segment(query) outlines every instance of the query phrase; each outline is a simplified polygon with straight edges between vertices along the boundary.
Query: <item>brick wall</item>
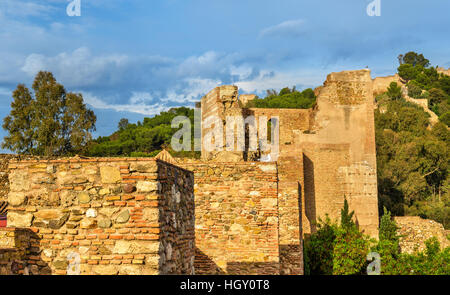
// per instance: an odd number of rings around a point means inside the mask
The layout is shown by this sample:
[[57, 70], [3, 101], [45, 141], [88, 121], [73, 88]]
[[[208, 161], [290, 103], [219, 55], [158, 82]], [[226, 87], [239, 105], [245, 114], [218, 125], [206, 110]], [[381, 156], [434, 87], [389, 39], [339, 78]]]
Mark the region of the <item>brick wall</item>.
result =
[[[34, 253], [26, 259], [22, 266], [32, 268], [39, 273], [66, 274], [70, 261], [79, 254], [81, 274], [193, 274], [194, 250], [194, 218], [193, 173], [165, 162], [149, 159], [124, 158], [76, 159], [51, 160], [11, 161], [9, 167], [10, 191], [8, 197], [9, 206], [8, 219], [9, 234], [22, 229], [32, 233], [32, 245]], [[3, 263], [10, 263], [5, 257]]]
[[197, 161], [190, 161], [179, 165], [195, 172], [195, 180], [196, 254], [195, 266], [196, 274], [279, 274], [278, 202], [277, 193], [277, 168], [275, 163], [234, 162], [230, 163], [209, 163]]

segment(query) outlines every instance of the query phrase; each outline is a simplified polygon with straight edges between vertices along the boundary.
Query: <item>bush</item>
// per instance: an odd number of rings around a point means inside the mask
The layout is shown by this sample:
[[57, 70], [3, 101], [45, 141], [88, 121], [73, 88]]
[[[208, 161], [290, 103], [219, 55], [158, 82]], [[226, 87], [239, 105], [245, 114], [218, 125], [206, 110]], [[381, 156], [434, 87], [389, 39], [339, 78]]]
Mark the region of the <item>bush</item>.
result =
[[316, 97], [312, 89], [305, 89], [304, 91], [300, 92], [294, 89], [284, 88], [277, 94], [274, 90], [268, 92], [269, 95], [263, 99], [257, 98], [248, 102], [245, 108], [294, 108], [305, 109], [313, 107], [316, 101]]
[[387, 90], [387, 95], [393, 100], [399, 99], [402, 98], [402, 93], [401, 86], [400, 88], [396, 82], [391, 82], [390, 85]]
[[366, 258], [369, 251], [376, 252], [381, 256], [381, 275], [450, 275], [450, 246], [441, 252], [439, 242], [435, 237], [426, 241], [426, 250], [420, 253], [410, 254], [401, 254], [399, 244], [399, 237], [397, 233], [398, 228], [390, 213], [384, 207], [384, 214], [380, 220], [379, 239], [377, 243], [359, 231], [353, 222], [347, 223], [352, 213], [345, 209], [349, 207], [345, 200], [344, 207], [341, 213], [345, 226], [332, 223], [328, 217], [324, 222], [319, 220], [318, 230], [305, 240], [304, 249], [305, 274], [314, 275], [366, 274], [367, 264]]
[[422, 90], [418, 83], [414, 81], [410, 81], [407, 86], [408, 90], [408, 96], [415, 98], [420, 98], [422, 93]]
[[448, 126], [450, 126], [450, 112], [447, 112], [443, 114], [439, 117], [439, 120]]
[[358, 230], [352, 219], [354, 212], [349, 212], [347, 200], [344, 200], [344, 207], [341, 211], [341, 225], [333, 224], [327, 215], [326, 221], [319, 220], [318, 228], [317, 232], [313, 234], [305, 242], [304, 252], [305, 262], [305, 273], [313, 275], [350, 274], [361, 274], [365, 272], [366, 258], [370, 244], [370, 239]]

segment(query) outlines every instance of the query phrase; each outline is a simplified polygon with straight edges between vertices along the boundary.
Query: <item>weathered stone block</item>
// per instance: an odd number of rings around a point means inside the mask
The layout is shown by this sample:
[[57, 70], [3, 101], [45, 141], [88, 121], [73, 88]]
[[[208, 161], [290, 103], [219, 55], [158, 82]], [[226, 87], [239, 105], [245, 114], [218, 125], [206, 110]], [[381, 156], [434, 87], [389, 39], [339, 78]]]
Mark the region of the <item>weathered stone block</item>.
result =
[[129, 170], [132, 172], [148, 173], [152, 173], [157, 172], [157, 166], [156, 162], [152, 161], [153, 162], [143, 163], [132, 163]]
[[91, 229], [96, 227], [97, 223], [98, 222], [94, 219], [90, 218], [83, 218], [80, 222], [80, 228], [85, 229]]
[[110, 228], [112, 224], [111, 220], [108, 218], [103, 218], [98, 220], [98, 226], [101, 228]]
[[157, 191], [158, 188], [157, 183], [158, 182], [152, 181], [141, 181], [137, 183], [137, 191], [140, 192], [145, 193]]
[[53, 262], [54, 269], [55, 268], [59, 270], [66, 270], [68, 266], [68, 261], [66, 260], [57, 260]]
[[156, 254], [159, 252], [160, 246], [160, 242], [158, 241], [126, 241], [120, 240], [118, 241], [117, 241], [113, 250], [113, 253], [118, 254]]
[[28, 191], [30, 188], [30, 179], [27, 171], [25, 170], [15, 170], [10, 172], [9, 177], [10, 187], [10, 191]]
[[86, 217], [94, 218], [97, 217], [97, 211], [95, 209], [91, 208], [87, 210], [86, 213]]
[[108, 208], [100, 208], [99, 210], [99, 214], [107, 216], [107, 217], [111, 217], [113, 214], [117, 213], [120, 209], [116, 207], [108, 207], [110, 208], [106, 207]]
[[19, 206], [25, 203], [27, 199], [27, 196], [22, 192], [10, 192], [8, 195], [8, 201], [9, 205], [14, 206]]
[[63, 214], [61, 210], [57, 209], [42, 209], [35, 213], [34, 212], [34, 216], [38, 219], [45, 219], [49, 220], [54, 219], [59, 219]]
[[33, 219], [33, 214], [29, 213], [8, 212], [7, 218], [8, 220], [7, 221], [8, 227], [30, 227]]
[[115, 221], [117, 222], [115, 223], [125, 223], [129, 220], [130, 216], [130, 214], [128, 210], [125, 210], [123, 211], [117, 216]]
[[78, 200], [80, 204], [85, 204], [90, 202], [91, 198], [87, 192], [80, 192], [78, 196]]
[[100, 171], [101, 179], [102, 183], [107, 184], [113, 184], [117, 183], [121, 181], [121, 177], [119, 167], [103, 166], [101, 168], [100, 166]]
[[144, 208], [143, 211], [143, 219], [150, 223], [154, 223], [158, 222], [159, 218], [159, 209], [157, 208]]

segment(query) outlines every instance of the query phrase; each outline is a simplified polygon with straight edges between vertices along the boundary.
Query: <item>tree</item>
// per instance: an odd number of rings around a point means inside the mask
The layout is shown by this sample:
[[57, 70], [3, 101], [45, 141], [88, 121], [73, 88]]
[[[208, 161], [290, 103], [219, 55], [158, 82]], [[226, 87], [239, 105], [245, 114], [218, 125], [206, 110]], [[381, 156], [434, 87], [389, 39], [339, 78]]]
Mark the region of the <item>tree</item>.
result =
[[61, 135], [63, 139], [64, 145], [62, 154], [66, 154], [76, 152], [85, 152], [85, 148], [92, 139], [91, 130], [95, 130], [96, 117], [93, 111], [87, 108], [83, 102], [83, 98], [81, 94], [68, 93], [66, 96], [65, 104], [62, 109], [62, 117], [61, 121], [62, 125], [62, 133]]
[[399, 58], [400, 59], [401, 57], [400, 64], [410, 64], [414, 66], [419, 65], [424, 67], [428, 67], [430, 64], [429, 60], [424, 57], [423, 54], [419, 54], [415, 52], [411, 51], [412, 52], [409, 52], [404, 55], [400, 55]]
[[64, 155], [83, 152], [87, 144], [91, 139], [91, 131], [95, 130], [96, 115], [86, 107], [81, 94], [67, 93], [63, 86], [57, 82], [52, 73], [40, 71], [36, 76], [32, 86], [34, 93], [34, 99], [31, 93], [22, 83], [14, 90], [11, 114], [4, 119], [3, 128], [8, 131], [9, 135], [5, 137], [2, 146], [21, 154], [28, 153], [47, 156]]
[[447, 100], [448, 98], [447, 94], [442, 90], [437, 88], [433, 88], [428, 91], [428, 100], [429, 104], [431, 107], [440, 103]]
[[344, 228], [348, 229], [355, 226], [355, 225], [352, 219], [354, 214], [354, 211], [349, 212], [349, 207], [347, 199], [344, 196], [344, 206], [341, 210], [341, 226]]
[[120, 119], [120, 120], [118, 124], [118, 127], [119, 131], [123, 131], [124, 130], [128, 127], [129, 123], [129, 120], [125, 118], [124, 118]]
[[396, 82], [391, 82], [390, 85], [387, 90], [387, 95], [393, 100], [400, 99], [402, 96], [402, 91], [401, 86], [400, 88]]
[[407, 82], [412, 80], [416, 79], [417, 76], [419, 72], [417, 68], [410, 64], [401, 64], [398, 68], [397, 70], [400, 77]]
[[445, 113], [439, 117], [439, 120], [444, 123], [448, 126], [450, 126], [450, 112], [447, 112]]
[[264, 99], [257, 98], [249, 101], [245, 107], [250, 108], [298, 108], [305, 109], [310, 108], [314, 106], [316, 101], [316, 97], [312, 89], [306, 89], [301, 92], [296, 90], [293, 86], [292, 90], [287, 87], [283, 89], [278, 93], [274, 90], [267, 90], [267, 95]]
[[422, 94], [422, 90], [420, 86], [416, 81], [411, 81], [407, 84], [408, 92], [408, 96], [409, 96], [413, 98], [420, 98], [421, 94]]
[[[171, 127], [172, 120], [178, 116], [183, 116], [188, 117], [191, 123], [191, 142], [193, 145], [194, 127], [194, 110], [186, 107], [180, 107], [176, 108], [172, 108], [151, 118], [146, 117], [142, 122], [138, 121], [137, 124], [130, 124], [127, 119], [121, 119], [118, 125], [118, 130], [107, 137], [100, 137], [93, 141], [90, 146], [87, 154], [91, 156], [136, 156], [143, 157], [155, 155], [165, 147], [170, 145], [172, 137], [177, 130]], [[169, 151], [175, 156], [182, 157], [190, 156], [191, 157], [200, 157], [200, 152], [189, 152], [183, 151], [179, 152], [171, 151], [169, 146]]]
[[383, 216], [382, 216], [380, 221], [379, 236], [379, 240], [382, 241], [390, 241], [398, 244], [399, 240], [399, 235], [398, 237], [397, 230], [399, 229], [396, 223], [392, 220], [391, 213], [384, 206], [383, 211]]
[[33, 137], [34, 135], [34, 128], [32, 127], [33, 115], [33, 107], [34, 103], [30, 91], [23, 84], [19, 84], [13, 94], [13, 100], [11, 104], [11, 114], [4, 118], [3, 128], [9, 131], [9, 135], [5, 136], [1, 147], [23, 154], [33, 153], [34, 145]]

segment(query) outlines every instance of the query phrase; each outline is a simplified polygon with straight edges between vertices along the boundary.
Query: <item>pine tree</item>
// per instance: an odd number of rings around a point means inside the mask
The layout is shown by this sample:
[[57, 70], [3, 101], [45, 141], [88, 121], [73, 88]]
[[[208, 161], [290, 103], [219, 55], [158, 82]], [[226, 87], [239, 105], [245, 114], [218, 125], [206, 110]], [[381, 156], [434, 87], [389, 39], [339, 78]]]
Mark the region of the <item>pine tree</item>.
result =
[[344, 196], [344, 206], [342, 210], [341, 208], [341, 226], [345, 229], [350, 229], [355, 226], [355, 224], [352, 219], [354, 214], [354, 211], [349, 212], [349, 208], [347, 199]]
[[379, 237], [380, 241], [390, 241], [398, 244], [399, 238], [397, 234], [398, 227], [396, 223], [392, 220], [391, 215], [391, 213], [385, 208], [387, 207], [383, 207], [384, 214], [381, 218], [380, 222]]

